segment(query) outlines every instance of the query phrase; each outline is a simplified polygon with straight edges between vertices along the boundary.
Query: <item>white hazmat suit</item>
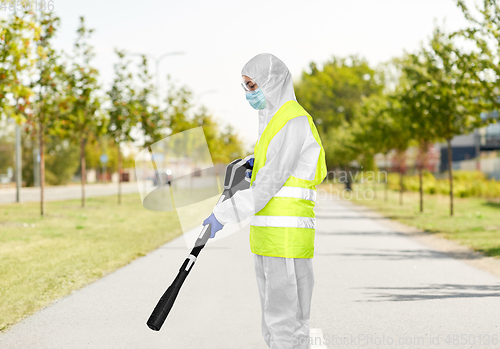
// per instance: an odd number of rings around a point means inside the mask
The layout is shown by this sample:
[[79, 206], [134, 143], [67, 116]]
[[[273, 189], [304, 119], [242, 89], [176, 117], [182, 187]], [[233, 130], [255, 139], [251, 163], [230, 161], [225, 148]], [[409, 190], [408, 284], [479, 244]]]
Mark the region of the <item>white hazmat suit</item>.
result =
[[[312, 263], [312, 258], [286, 258], [255, 255], [255, 268], [262, 309], [262, 332], [267, 345], [273, 349], [308, 348], [310, 307], [314, 281]], [[267, 151], [265, 165], [259, 170], [251, 187], [235, 194], [232, 199], [216, 205], [213, 211], [216, 217], [222, 224], [239, 222], [263, 209], [271, 198], [280, 196], [284, 184], [291, 175], [300, 179], [313, 180], [315, 176], [318, 158], [321, 148], [312, 134], [306, 115], [292, 118], [272, 139]], [[266, 100], [266, 107], [258, 112], [259, 118], [259, 138], [267, 125], [278, 110], [285, 102], [296, 99], [294, 92], [291, 74], [283, 62], [271, 54], [259, 54], [253, 58], [243, 67], [241, 74], [251, 77], [263, 92]], [[262, 217], [254, 216], [252, 224]], [[307, 198], [314, 201], [316, 192], [312, 191], [313, 198]]]

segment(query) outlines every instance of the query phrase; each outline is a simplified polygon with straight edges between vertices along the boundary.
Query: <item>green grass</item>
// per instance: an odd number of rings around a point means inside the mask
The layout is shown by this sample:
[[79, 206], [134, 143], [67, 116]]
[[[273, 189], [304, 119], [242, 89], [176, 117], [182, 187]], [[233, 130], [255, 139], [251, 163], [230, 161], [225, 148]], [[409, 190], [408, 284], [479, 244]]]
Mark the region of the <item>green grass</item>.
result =
[[29, 203], [0, 205], [0, 331], [58, 299], [94, 281], [163, 244], [182, 233], [177, 216], [172, 212], [155, 212], [144, 209], [137, 194], [123, 195], [121, 207], [117, 205], [116, 196], [92, 198], [87, 199], [87, 208], [81, 209], [79, 200], [48, 202], [46, 208], [47, 215], [42, 219], [39, 214], [39, 203]]
[[[376, 197], [371, 200], [364, 199], [362, 190], [374, 188], [370, 185], [355, 185], [354, 190], [358, 189], [358, 198], [354, 195], [352, 201], [372, 208], [384, 215], [407, 225], [414, 226], [429, 233], [441, 237], [458, 241], [458, 242], [490, 256], [500, 258], [500, 203], [494, 202], [479, 198], [455, 198], [454, 203], [455, 210], [453, 218], [449, 213], [449, 197], [444, 195], [424, 195], [424, 212], [420, 214], [419, 193], [411, 192], [405, 192], [403, 196], [403, 205], [399, 205], [399, 192], [389, 190], [388, 201], [384, 201], [384, 192], [382, 184], [377, 191]], [[371, 197], [372, 193], [366, 192], [367, 198]], [[323, 189], [329, 190], [330, 186], [322, 186]], [[341, 188], [340, 193], [343, 187], [336, 186], [332, 188]]]

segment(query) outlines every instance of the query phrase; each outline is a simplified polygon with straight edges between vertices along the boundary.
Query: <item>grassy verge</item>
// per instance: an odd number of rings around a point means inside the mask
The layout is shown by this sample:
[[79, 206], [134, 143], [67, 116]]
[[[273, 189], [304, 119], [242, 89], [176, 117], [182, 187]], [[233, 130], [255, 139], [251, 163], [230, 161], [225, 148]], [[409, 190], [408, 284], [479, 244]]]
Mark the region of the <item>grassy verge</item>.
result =
[[46, 203], [47, 216], [42, 219], [39, 214], [39, 205], [35, 203], [0, 205], [0, 331], [58, 299], [139, 257], [182, 233], [177, 216], [172, 212], [154, 212], [143, 209], [137, 194], [123, 195], [122, 206], [117, 205], [115, 196], [92, 198], [87, 199], [87, 208], [79, 208], [79, 200]]
[[[444, 195], [424, 195], [424, 212], [420, 214], [419, 194], [414, 192], [404, 192], [402, 207], [399, 203], [399, 192], [389, 190], [388, 200], [384, 201], [384, 191], [382, 186], [376, 190], [375, 198], [371, 199], [373, 193], [365, 190], [369, 189], [373, 190], [373, 185], [353, 185], [352, 202], [362, 204], [374, 209], [384, 215], [407, 225], [414, 226], [427, 232], [438, 236], [457, 241], [489, 256], [500, 257], [500, 204], [479, 198], [455, 198], [455, 216], [449, 217], [449, 197]], [[328, 192], [332, 191], [336, 195], [339, 189], [341, 198], [343, 187], [324, 185], [320, 187]]]

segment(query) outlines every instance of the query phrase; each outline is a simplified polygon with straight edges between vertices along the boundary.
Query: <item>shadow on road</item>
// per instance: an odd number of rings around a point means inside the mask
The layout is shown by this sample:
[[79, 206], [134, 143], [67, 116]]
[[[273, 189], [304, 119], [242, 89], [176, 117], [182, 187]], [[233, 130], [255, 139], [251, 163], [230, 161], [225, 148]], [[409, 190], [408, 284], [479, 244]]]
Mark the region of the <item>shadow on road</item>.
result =
[[[477, 298], [500, 297], [500, 285], [472, 285], [450, 284], [429, 284], [428, 286], [414, 287], [369, 287], [360, 289], [368, 290], [387, 291], [385, 292], [372, 292], [364, 293], [372, 299], [364, 300], [358, 300], [355, 302], [373, 302], [396, 301], [416, 301], [442, 299], [465, 298]], [[405, 295], [405, 291], [410, 292]]]
[[408, 236], [425, 235], [428, 233], [422, 232], [406, 233], [394, 231], [372, 231], [368, 232], [350, 231], [340, 231], [332, 232], [316, 231], [316, 235], [337, 236], [393, 236], [403, 236], [407, 237]]
[[[353, 257], [359, 257], [359, 259], [377, 259], [398, 261], [402, 260], [433, 259], [465, 259], [470, 260], [483, 258], [483, 256], [479, 254], [466, 251], [458, 251], [442, 252], [424, 249], [412, 250], [400, 250], [378, 249], [377, 250], [361, 249], [367, 252], [351, 253], [315, 253], [316, 256], [330, 256]], [[361, 233], [347, 233], [350, 234], [363, 234]], [[371, 234], [370, 232], [365, 234]]]
[[324, 207], [316, 207], [313, 209], [317, 212], [322, 211], [333, 213], [338, 212], [350, 212], [367, 211], [372, 212], [373, 210], [369, 208], [361, 207], [355, 209], [349, 208], [338, 208], [338, 206], [326, 207], [322, 206]]
[[323, 219], [329, 219], [333, 220], [340, 219], [365, 219], [380, 220], [401, 219], [405, 219], [412, 220], [416, 218], [413, 216], [387, 216], [383, 217], [367, 216], [360, 216], [356, 215], [348, 216], [328, 215], [329, 216], [321, 215], [316, 215], [316, 218]]
[[[160, 247], [157, 249], [174, 250], [190, 250], [191, 248], [192, 247], [176, 246], [162, 246], [164, 247]], [[232, 248], [228, 247], [222, 247], [218, 246], [214, 247], [215, 246], [209, 247], [211, 246], [207, 246], [203, 249], [206, 250], [228, 250]]]

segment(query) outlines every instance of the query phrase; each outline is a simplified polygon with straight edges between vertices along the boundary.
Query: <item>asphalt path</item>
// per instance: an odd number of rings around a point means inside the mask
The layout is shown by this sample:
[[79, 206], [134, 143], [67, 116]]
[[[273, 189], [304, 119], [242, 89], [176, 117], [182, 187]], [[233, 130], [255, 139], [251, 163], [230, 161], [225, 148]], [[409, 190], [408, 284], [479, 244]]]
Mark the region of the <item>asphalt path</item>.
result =
[[[323, 344], [316, 342], [318, 348], [500, 348], [500, 279], [419, 241], [385, 223], [385, 219], [371, 215], [369, 209], [338, 200], [321, 200], [316, 207], [317, 223], [315, 258], [313, 262], [315, 281], [310, 325], [317, 336], [312, 339], [317, 341], [322, 331]], [[242, 231], [212, 242], [203, 250], [183, 288], [169, 317], [160, 332], [149, 331], [145, 323], [159, 297], [174, 278], [188, 252], [183, 237], [177, 239], [27, 318], [0, 335], [0, 349], [111, 348], [159, 348], [250, 349], [267, 348], [260, 334], [260, 307], [252, 256], [248, 244], [248, 226]], [[189, 234], [199, 233], [197, 228]]]

